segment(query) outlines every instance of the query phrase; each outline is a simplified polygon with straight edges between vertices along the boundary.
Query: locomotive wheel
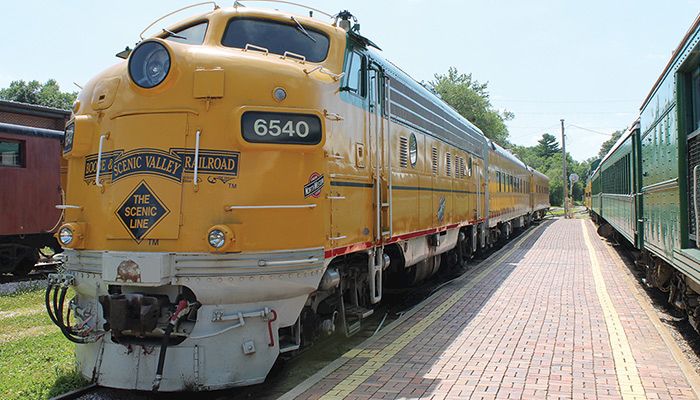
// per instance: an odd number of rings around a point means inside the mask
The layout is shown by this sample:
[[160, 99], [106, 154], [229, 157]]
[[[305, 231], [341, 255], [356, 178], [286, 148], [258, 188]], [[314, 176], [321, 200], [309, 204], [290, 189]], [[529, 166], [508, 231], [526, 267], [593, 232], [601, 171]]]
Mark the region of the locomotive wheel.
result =
[[39, 253], [34, 249], [30, 249], [24, 257], [18, 261], [14, 269], [11, 274], [18, 277], [24, 277], [28, 275], [33, 269], [39, 259]]

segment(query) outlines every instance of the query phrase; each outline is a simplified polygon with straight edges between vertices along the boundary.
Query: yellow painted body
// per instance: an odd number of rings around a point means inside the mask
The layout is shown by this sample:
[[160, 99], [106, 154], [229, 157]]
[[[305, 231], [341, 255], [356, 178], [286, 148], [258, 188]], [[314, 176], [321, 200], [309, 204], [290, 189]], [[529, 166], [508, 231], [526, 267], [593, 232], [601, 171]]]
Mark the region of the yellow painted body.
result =
[[[244, 9], [217, 10], [206, 16], [210, 23], [203, 46], [163, 41], [172, 53], [173, 65], [164, 83], [152, 89], [139, 88], [130, 79], [123, 61], [92, 79], [80, 94], [80, 106], [76, 113], [75, 150], [66, 154], [69, 164], [66, 204], [77, 206], [66, 211], [66, 222], [85, 224], [80, 249], [132, 251], [210, 252], [206, 237], [209, 227], [225, 224], [234, 233], [234, 240], [227, 252], [263, 251], [321, 247], [328, 249], [377, 242], [373, 183], [379, 134], [382, 198], [388, 199], [389, 157], [391, 161], [393, 223], [389, 225], [387, 208], [382, 211], [382, 240], [389, 240], [388, 227], [394, 237], [451, 225], [473, 223], [486, 217], [484, 161], [431, 136], [424, 135], [340, 99], [340, 83], [325, 73], [304, 73], [318, 65], [255, 51], [224, 47], [219, 43], [228, 19], [240, 16], [285, 20], [279, 13]], [[214, 173], [201, 173], [196, 186], [191, 172], [185, 174], [182, 183], [151, 175], [137, 174], [111, 182], [107, 172], [114, 168], [104, 158], [112, 152], [156, 149], [167, 153], [179, 148], [195, 151], [197, 130], [200, 134], [200, 150], [239, 152], [237, 177], [221, 177]], [[241, 115], [246, 110], [306, 113], [320, 116], [323, 128], [323, 141], [315, 146], [249, 143], [241, 138]], [[115, 212], [143, 180], [170, 212], [140, 240], [134, 240]], [[527, 183], [521, 184], [522, 192], [499, 192], [491, 171], [492, 216], [499, 220], [528, 213]], [[346, 44], [346, 32], [313, 19], [299, 17], [300, 21], [330, 36], [329, 57], [320, 65], [335, 74], [341, 74]], [[415, 166], [401, 166], [398, 153], [401, 138], [416, 133], [419, 157]], [[304, 198], [302, 189], [313, 173], [324, 175], [324, 186], [319, 198]], [[101, 136], [104, 136], [101, 187], [97, 186], [94, 177]], [[270, 206], [275, 205], [310, 206], [314, 208], [236, 209], [227, 211], [228, 206]], [[510, 169], [495, 158], [494, 164], [526, 182], [528, 171]], [[272, 91], [281, 86], [289, 95], [282, 103], [273, 99]], [[334, 181], [361, 183], [366, 187], [334, 186]], [[432, 169], [432, 148], [437, 149], [437, 172]], [[443, 196], [446, 203], [442, 221], [437, 212]], [[205, 17], [199, 17], [178, 24], [185, 27]], [[343, 116], [340, 121], [324, 117], [327, 113]], [[447, 169], [447, 152], [452, 159], [449, 175]], [[471, 176], [465, 165], [472, 158]], [[86, 167], [86, 156], [93, 158], [93, 163]]]

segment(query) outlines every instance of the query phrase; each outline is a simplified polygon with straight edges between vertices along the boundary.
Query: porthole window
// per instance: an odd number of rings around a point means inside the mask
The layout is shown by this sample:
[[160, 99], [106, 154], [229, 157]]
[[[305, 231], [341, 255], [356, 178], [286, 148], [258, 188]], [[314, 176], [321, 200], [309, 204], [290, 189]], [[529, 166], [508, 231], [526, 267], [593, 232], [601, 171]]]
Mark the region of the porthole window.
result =
[[417, 140], [415, 134], [411, 133], [410, 137], [409, 138], [409, 160], [412, 167], [415, 167], [417, 162], [417, 153], [418, 155], [417, 146]]

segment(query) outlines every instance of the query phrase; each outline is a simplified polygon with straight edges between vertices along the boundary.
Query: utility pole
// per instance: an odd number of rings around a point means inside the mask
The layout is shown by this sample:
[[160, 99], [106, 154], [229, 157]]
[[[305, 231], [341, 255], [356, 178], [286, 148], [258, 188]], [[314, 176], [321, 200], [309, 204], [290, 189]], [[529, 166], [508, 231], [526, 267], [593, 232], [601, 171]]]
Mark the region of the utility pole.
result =
[[563, 170], [563, 202], [564, 212], [565, 218], [569, 218], [568, 205], [568, 200], [567, 202], [568, 194], [568, 185], [567, 164], [566, 153], [565, 140], [565, 136], [564, 119], [561, 119], [562, 150]]

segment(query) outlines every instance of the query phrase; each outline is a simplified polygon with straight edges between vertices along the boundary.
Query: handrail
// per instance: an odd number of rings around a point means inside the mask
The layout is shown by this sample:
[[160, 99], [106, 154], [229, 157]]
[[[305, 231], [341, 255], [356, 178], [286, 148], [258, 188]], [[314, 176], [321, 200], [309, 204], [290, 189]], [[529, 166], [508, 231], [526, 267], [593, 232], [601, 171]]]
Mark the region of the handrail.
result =
[[678, 183], [678, 178], [674, 178], [672, 179], [671, 179], [656, 183], [652, 184], [642, 187], [642, 192], [660, 190], [673, 187], [674, 185]]
[[62, 204], [60, 205], [55, 205], [55, 208], [60, 210], [73, 209], [82, 209], [82, 206], [74, 205], [70, 205]]
[[302, 55], [293, 52], [287, 51], [285, 51], [283, 55], [281, 57], [282, 59], [291, 58], [295, 58], [300, 60], [302, 64], [306, 62], [306, 57]]
[[139, 35], [140, 39], [144, 40], [143, 34], [149, 29], [157, 23], [166, 18], [181, 11], [198, 6], [208, 4], [214, 4], [214, 11], [220, 7], [213, 1], [205, 1], [207, 2], [202, 2], [194, 4], [189, 5], [168, 13], [157, 19], [145, 28]]
[[[393, 205], [392, 164], [392, 156], [391, 158], [392, 150], [391, 123], [391, 119], [387, 118], [387, 140], [384, 142], [388, 143], [387, 149], [388, 161], [388, 198], [389, 208], [388, 213], [389, 233], [389, 237], [393, 237]], [[391, 93], [390, 78], [385, 75], [385, 90], [387, 94], [387, 114], [391, 116]], [[379, 114], [383, 125], [383, 119], [381, 118], [381, 114]]]
[[103, 144], [105, 139], [108, 138], [109, 134], [110, 133], [106, 133], [102, 135], [101, 134], [100, 138], [98, 150], [98, 154], [96, 170], [95, 181], [96, 186], [100, 187], [100, 188], [104, 187], [100, 181], [101, 165], [103, 149]]
[[280, 0], [236, 0], [234, 3], [234, 7], [243, 6], [242, 2], [265, 2], [278, 3], [292, 5], [296, 6], [317, 12], [330, 18], [333, 18], [333, 15], [327, 13], [317, 9], [301, 4], [293, 2]]
[[318, 205], [314, 203], [313, 204], [293, 205], [235, 205], [225, 206], [225, 211], [239, 210], [248, 209], [293, 209], [310, 208], [314, 208]]
[[265, 55], [269, 55], [269, 50], [266, 48], [259, 46], [253, 45], [249, 43], [246, 43], [245, 48], [241, 50], [243, 51], [247, 51], [251, 49], [254, 50], [262, 52], [264, 52]]
[[696, 247], [700, 247], [700, 235], [697, 234], [700, 226], [700, 217], [698, 214], [699, 209], [698, 204], [698, 169], [700, 165], [695, 165], [693, 169], [693, 202], [695, 218], [696, 243]]
[[315, 263], [319, 261], [319, 259], [314, 257], [314, 258], [303, 259], [291, 260], [281, 260], [277, 261], [261, 260], [258, 261], [258, 266], [282, 266], [287, 265], [306, 264], [310, 264]]
[[337, 81], [341, 79], [345, 74], [345, 72], [339, 73], [341, 74], [336, 74], [319, 65], [310, 70], [303, 69], [303, 71], [306, 75], [310, 75], [312, 73], [316, 71], [318, 71], [325, 74], [329, 76], [335, 81]]
[[199, 189], [198, 188], [198, 172], [199, 158], [200, 142], [201, 130], [198, 129], [196, 132], [195, 143], [194, 166], [193, 181], [195, 190]]

